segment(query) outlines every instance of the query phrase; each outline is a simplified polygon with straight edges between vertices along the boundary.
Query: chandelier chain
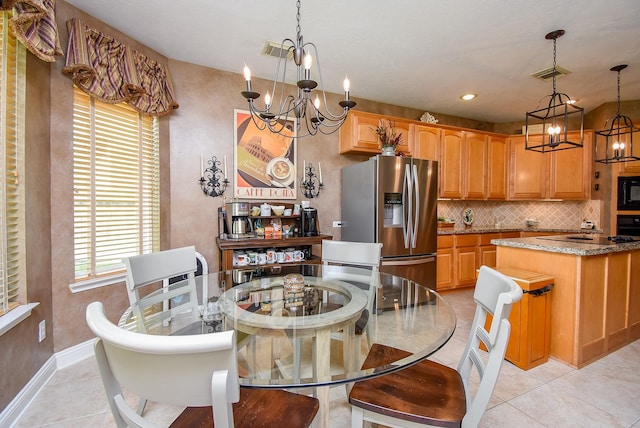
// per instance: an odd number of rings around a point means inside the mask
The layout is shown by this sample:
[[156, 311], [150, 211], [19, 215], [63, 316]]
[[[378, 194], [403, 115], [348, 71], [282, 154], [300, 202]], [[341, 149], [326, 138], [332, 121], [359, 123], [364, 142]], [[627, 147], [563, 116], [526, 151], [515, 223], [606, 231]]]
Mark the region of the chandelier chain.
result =
[[297, 27], [296, 25], [297, 37], [299, 41], [301, 37], [301, 27], [300, 23], [301, 19], [300, 8], [301, 8], [301, 4], [300, 0], [297, 0], [297, 15], [296, 13]]
[[556, 91], [556, 63], [556, 56], [557, 48], [556, 46], [557, 38], [554, 38], [553, 41], [553, 92], [555, 95]]
[[618, 70], [617, 75], [617, 115], [620, 116], [621, 106], [620, 108], [621, 100], [620, 95], [621, 79], [621, 75], [620, 70]]

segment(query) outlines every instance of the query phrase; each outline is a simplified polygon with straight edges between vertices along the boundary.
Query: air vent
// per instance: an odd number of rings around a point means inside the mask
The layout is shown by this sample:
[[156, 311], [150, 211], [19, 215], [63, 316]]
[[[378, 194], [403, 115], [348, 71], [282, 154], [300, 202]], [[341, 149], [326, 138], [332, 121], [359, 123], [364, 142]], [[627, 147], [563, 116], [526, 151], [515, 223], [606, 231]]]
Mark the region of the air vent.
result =
[[[282, 42], [266, 41], [262, 51], [262, 55], [271, 56], [277, 58], [287, 58], [287, 60], [292, 60], [293, 56], [293, 51], [290, 49], [282, 49]], [[289, 46], [291, 45], [285, 45], [285, 48]]]
[[[549, 67], [534, 73], [531, 76], [545, 81], [551, 79], [554, 75], [554, 67]], [[555, 70], [555, 74], [556, 78], [559, 78], [567, 75], [571, 73], [571, 72], [561, 67], [556, 66]]]

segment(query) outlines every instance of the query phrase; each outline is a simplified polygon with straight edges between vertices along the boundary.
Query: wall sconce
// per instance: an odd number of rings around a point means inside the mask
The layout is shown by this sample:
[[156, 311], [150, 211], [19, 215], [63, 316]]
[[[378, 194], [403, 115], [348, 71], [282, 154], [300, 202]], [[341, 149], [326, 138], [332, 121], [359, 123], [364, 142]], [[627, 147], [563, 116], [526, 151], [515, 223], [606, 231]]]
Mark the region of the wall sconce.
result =
[[204, 194], [212, 197], [216, 197], [220, 196], [224, 193], [229, 182], [227, 178], [226, 156], [224, 159], [223, 170], [220, 167], [222, 163], [214, 155], [208, 162], [211, 166], [205, 169], [203, 156], [201, 155], [200, 163], [202, 175], [199, 181]]
[[318, 175], [314, 174], [315, 169], [310, 162], [307, 166], [306, 161], [303, 161], [303, 177], [300, 183], [302, 191], [306, 198], [310, 198], [318, 197], [323, 185], [321, 165], [318, 162]]

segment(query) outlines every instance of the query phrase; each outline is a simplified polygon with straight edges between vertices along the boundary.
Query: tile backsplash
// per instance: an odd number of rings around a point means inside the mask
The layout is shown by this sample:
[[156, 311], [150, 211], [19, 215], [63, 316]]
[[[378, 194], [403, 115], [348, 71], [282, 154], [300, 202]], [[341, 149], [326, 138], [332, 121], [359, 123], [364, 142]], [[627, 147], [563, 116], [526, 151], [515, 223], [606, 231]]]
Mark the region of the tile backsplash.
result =
[[474, 213], [474, 226], [486, 227], [495, 225], [499, 223], [501, 227], [524, 227], [527, 219], [534, 218], [540, 222], [538, 227], [551, 228], [579, 228], [584, 219], [595, 222], [596, 228], [600, 228], [600, 214], [602, 210], [603, 201], [598, 200], [580, 201], [461, 201], [440, 200], [438, 204], [438, 216], [454, 219], [457, 224], [462, 224], [462, 213], [467, 208], [471, 208]]

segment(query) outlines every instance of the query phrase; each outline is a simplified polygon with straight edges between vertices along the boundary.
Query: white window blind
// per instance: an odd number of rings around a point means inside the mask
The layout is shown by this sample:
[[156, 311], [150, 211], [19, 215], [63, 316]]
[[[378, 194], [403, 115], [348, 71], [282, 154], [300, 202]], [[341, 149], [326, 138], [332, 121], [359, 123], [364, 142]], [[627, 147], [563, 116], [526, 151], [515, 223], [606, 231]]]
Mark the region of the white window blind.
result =
[[18, 43], [8, 27], [9, 12], [0, 12], [0, 173], [0, 315], [26, 301], [26, 275], [24, 246], [24, 186], [23, 182], [24, 162], [24, 111], [26, 52], [24, 46]]
[[93, 98], [74, 86], [73, 154], [74, 158], [74, 232], [75, 274], [76, 280], [85, 280], [113, 273], [124, 269], [121, 258], [159, 250], [159, 139], [157, 118], [142, 115], [126, 104], [107, 104]]

